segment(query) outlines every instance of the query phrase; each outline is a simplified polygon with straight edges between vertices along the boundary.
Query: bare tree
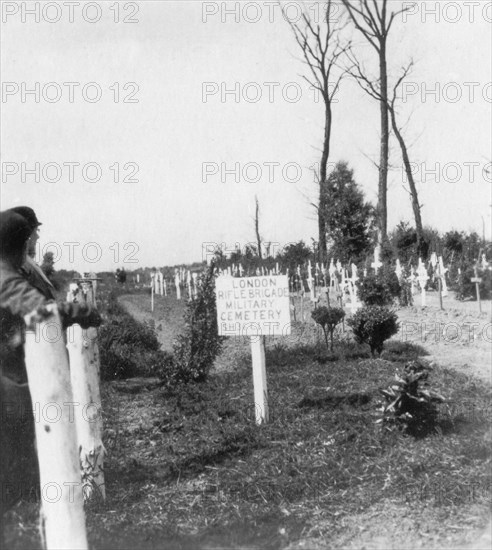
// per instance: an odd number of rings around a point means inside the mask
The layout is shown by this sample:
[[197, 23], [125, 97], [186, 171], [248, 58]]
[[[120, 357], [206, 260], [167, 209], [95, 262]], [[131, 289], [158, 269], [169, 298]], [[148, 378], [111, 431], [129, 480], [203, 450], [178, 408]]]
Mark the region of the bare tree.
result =
[[[327, 0], [324, 20], [322, 25], [313, 23], [309, 15], [304, 12], [301, 19], [302, 24], [294, 23], [286, 17], [292, 29], [297, 43], [302, 51], [303, 61], [308, 67], [309, 76], [301, 75], [306, 82], [321, 95], [325, 107], [323, 143], [319, 168], [318, 181], [320, 187], [319, 198], [321, 198], [323, 188], [326, 184], [327, 178], [327, 168], [330, 151], [330, 144], [333, 118], [332, 109], [333, 99], [339, 88], [343, 75], [343, 71], [338, 71], [336, 77], [334, 73], [339, 59], [349, 48], [349, 44], [343, 44], [340, 38], [340, 32], [344, 26], [343, 22], [337, 21], [333, 23], [330, 18], [333, 1]], [[323, 210], [318, 205], [314, 205], [318, 215], [318, 226], [319, 242], [318, 249], [320, 262], [324, 261], [327, 255], [326, 222], [323, 216]]]
[[417, 251], [419, 256], [427, 257], [427, 246], [424, 238], [421, 211], [421, 206], [419, 202], [417, 189], [413, 175], [407, 146], [400, 129], [397, 125], [395, 104], [399, 87], [406, 77], [413, 65], [412, 60], [407, 67], [403, 70], [402, 74], [396, 83], [393, 89], [393, 96], [391, 100], [388, 104], [388, 108], [390, 115], [392, 124], [392, 128], [401, 150], [403, 162], [410, 190], [409, 192], [411, 199], [415, 222], [417, 239]]
[[257, 243], [258, 251], [258, 256], [261, 261], [262, 258], [262, 243], [259, 231], [259, 202], [257, 197], [255, 194], [255, 231]]
[[[394, 85], [393, 90], [392, 97], [386, 96], [386, 107], [391, 123], [392, 129], [399, 144], [402, 156], [403, 164], [409, 187], [409, 192], [411, 199], [415, 222], [417, 241], [417, 250], [419, 255], [426, 257], [427, 255], [426, 243], [424, 237], [423, 226], [421, 214], [421, 206], [418, 197], [418, 193], [412, 169], [407, 145], [403, 136], [402, 131], [397, 122], [397, 117], [396, 102], [398, 95], [398, 90], [413, 66], [413, 61], [410, 61], [408, 65], [402, 69], [402, 73]], [[383, 104], [383, 96], [378, 86], [369, 78], [359, 62], [352, 54], [351, 57], [352, 65], [348, 71], [356, 80], [363, 89], [372, 97]]]
[[[387, 50], [387, 39], [393, 22], [396, 16], [409, 8], [389, 13], [387, 9], [388, 0], [342, 0], [347, 12], [355, 27], [364, 37], [377, 53], [379, 64], [379, 76], [376, 84], [361, 70], [363, 78], [358, 80], [359, 84], [363, 83], [362, 88], [373, 97], [373, 88], [377, 90], [377, 98], [380, 103], [380, 121], [381, 127], [378, 196], [378, 216], [379, 222], [378, 241], [380, 245], [387, 239], [387, 190], [389, 147], [389, 122], [388, 99]], [[368, 87], [364, 85], [370, 82], [372, 86]]]

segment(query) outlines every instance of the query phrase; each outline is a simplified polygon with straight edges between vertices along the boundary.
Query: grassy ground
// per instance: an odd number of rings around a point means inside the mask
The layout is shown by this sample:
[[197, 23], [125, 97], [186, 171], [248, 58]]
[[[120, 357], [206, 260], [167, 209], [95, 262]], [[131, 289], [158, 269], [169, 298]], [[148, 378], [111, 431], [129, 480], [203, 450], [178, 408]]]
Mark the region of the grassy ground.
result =
[[[228, 338], [217, 368], [208, 382], [171, 396], [159, 388], [129, 387], [117, 381], [103, 384], [103, 405], [105, 412], [106, 476], [108, 500], [104, 506], [88, 511], [87, 521], [91, 545], [96, 549], [131, 548], [222, 549], [379, 548], [447, 548], [471, 541], [490, 513], [490, 416], [491, 388], [471, 377], [437, 367], [433, 372], [432, 385], [449, 399], [449, 406], [441, 410], [439, 432], [420, 439], [383, 431], [375, 424], [380, 389], [390, 383], [397, 367], [426, 351], [413, 343], [391, 343], [381, 359], [371, 359], [366, 349], [353, 344], [347, 334], [341, 335], [334, 355], [326, 354], [321, 334], [314, 325], [295, 322], [292, 337], [267, 340], [267, 367], [271, 423], [258, 427], [254, 422], [253, 391], [248, 341]], [[39, 548], [36, 525], [37, 505], [23, 501], [7, 516], [7, 538], [10, 549]]]

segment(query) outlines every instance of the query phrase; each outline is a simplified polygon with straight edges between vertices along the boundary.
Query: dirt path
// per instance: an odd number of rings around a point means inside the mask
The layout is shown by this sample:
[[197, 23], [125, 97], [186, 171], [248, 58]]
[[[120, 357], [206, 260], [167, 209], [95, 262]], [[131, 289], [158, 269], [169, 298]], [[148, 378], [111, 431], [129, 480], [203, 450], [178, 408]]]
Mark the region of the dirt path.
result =
[[123, 295], [118, 298], [119, 303], [138, 321], [144, 323], [149, 323], [155, 327], [156, 331], [156, 335], [164, 351], [172, 352], [174, 339], [180, 334], [184, 323], [183, 316], [186, 300], [177, 300], [173, 297], [167, 297], [163, 298], [159, 296], [155, 297], [154, 312], [151, 311], [151, 299], [150, 295], [133, 294], [135, 295]]

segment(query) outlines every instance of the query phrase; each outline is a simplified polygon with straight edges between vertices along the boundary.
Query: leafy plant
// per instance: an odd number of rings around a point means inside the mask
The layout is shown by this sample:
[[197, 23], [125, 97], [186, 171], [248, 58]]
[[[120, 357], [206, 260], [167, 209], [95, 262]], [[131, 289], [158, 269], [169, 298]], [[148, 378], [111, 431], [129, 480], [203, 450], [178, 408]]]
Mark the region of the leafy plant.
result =
[[377, 275], [369, 275], [364, 278], [359, 285], [359, 295], [362, 302], [368, 306], [376, 305], [383, 306], [389, 305], [393, 302], [394, 298], [400, 296], [401, 288], [398, 279], [393, 269], [386, 267], [381, 269]]
[[[345, 311], [341, 308], [334, 308], [322, 306], [314, 310], [311, 315], [315, 322], [322, 327], [324, 334], [327, 348], [329, 347], [330, 351], [333, 351], [333, 334], [336, 327], [342, 320], [345, 316]], [[328, 332], [330, 336], [330, 346], [328, 346]]]
[[383, 347], [385, 341], [398, 332], [399, 326], [396, 313], [388, 308], [383, 306], [365, 306], [356, 312], [354, 316], [348, 320], [348, 324], [352, 329], [355, 337], [358, 343], [365, 343], [369, 345], [373, 356], [377, 353], [381, 354]]
[[420, 360], [415, 360], [405, 364], [401, 375], [396, 374], [394, 383], [386, 389], [381, 390], [386, 403], [382, 408], [382, 418], [378, 421], [388, 426], [401, 428], [413, 435], [423, 435], [434, 430], [437, 423], [439, 411], [436, 405], [446, 401], [442, 395], [430, 389], [428, 379], [431, 368], [427, 362]]
[[205, 381], [212, 366], [221, 349], [223, 338], [218, 335], [215, 290], [215, 267], [213, 261], [208, 270], [200, 277], [199, 288], [197, 297], [189, 302], [185, 315], [185, 326], [184, 331], [177, 339], [174, 345], [174, 358], [173, 371], [170, 375], [170, 381], [175, 383], [192, 381], [199, 382]]

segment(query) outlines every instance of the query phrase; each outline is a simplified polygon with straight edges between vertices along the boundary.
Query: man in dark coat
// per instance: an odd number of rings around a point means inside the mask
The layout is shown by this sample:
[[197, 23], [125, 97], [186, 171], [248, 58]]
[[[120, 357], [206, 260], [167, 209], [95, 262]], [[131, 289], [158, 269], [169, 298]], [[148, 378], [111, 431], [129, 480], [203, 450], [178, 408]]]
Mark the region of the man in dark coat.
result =
[[33, 287], [37, 288], [47, 299], [55, 300], [55, 290], [53, 285], [40, 267], [36, 263], [34, 259], [36, 251], [36, 244], [39, 237], [39, 228], [42, 224], [38, 219], [33, 209], [26, 206], [21, 206], [10, 209], [9, 211], [22, 215], [28, 223], [31, 231], [28, 243], [28, 248], [26, 258], [21, 268], [21, 272]]
[[[44, 306], [51, 302], [39, 289], [31, 285], [22, 271], [32, 228], [24, 217], [12, 211], [0, 212], [0, 397], [1, 401], [0, 438], [1, 442], [0, 449], [0, 521], [2, 512], [37, 484], [37, 464], [34, 443], [34, 418], [27, 378], [24, 356], [25, 323], [24, 316], [37, 310], [42, 318]], [[78, 322], [83, 328], [99, 325], [102, 319], [92, 306], [83, 304], [60, 303], [58, 307], [63, 325], [66, 327]]]

